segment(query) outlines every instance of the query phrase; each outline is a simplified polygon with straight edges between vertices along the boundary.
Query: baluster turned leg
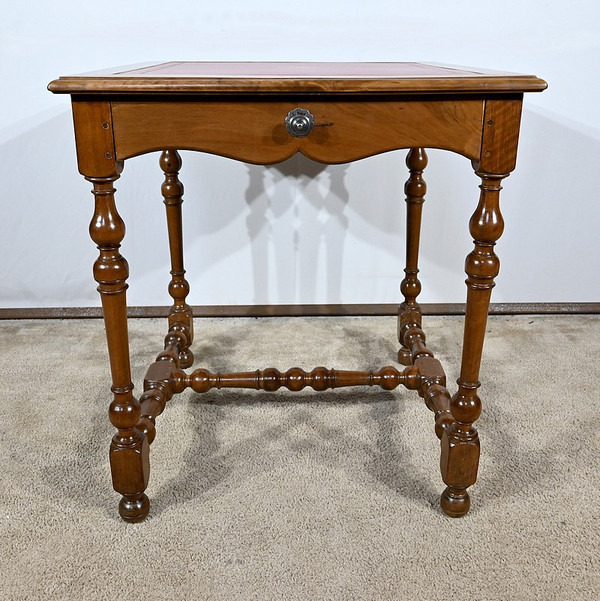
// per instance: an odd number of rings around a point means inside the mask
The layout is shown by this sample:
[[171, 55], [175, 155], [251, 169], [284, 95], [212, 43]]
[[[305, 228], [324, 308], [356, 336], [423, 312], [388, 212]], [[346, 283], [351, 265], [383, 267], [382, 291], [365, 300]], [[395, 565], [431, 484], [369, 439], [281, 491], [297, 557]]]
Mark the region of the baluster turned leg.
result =
[[467, 256], [465, 268], [467, 275], [467, 299], [461, 370], [458, 382], [459, 388], [451, 401], [451, 412], [456, 421], [444, 433], [442, 439], [441, 469], [443, 479], [447, 486], [441, 497], [441, 505], [445, 513], [452, 517], [460, 517], [468, 512], [471, 503], [466, 489], [476, 482], [479, 457], [479, 441], [477, 432], [473, 425], [481, 414], [481, 401], [476, 392], [480, 384], [478, 380], [490, 298], [495, 278], [499, 272], [499, 260], [494, 251], [494, 245], [502, 234], [504, 225], [499, 205], [500, 182], [508, 174], [496, 175], [477, 171], [482, 180], [479, 204], [470, 221], [470, 232], [474, 240], [474, 250]]
[[113, 183], [119, 175], [101, 178], [87, 177], [92, 183], [95, 200], [95, 211], [90, 226], [90, 235], [98, 247], [100, 254], [94, 265], [94, 276], [99, 285], [98, 290], [101, 296], [105, 323], [112, 378], [112, 390], [114, 397], [109, 409], [110, 420], [117, 430], [110, 447], [110, 462], [114, 489], [123, 495], [119, 505], [119, 513], [124, 520], [133, 522], [143, 520], [149, 512], [149, 501], [144, 492], [148, 484], [149, 472], [149, 448], [146, 436], [135, 427], [141, 415], [140, 405], [133, 395], [133, 385], [131, 381], [126, 306], [126, 295], [128, 271], [128, 264], [119, 252], [120, 244], [125, 234], [125, 226], [115, 207]]
[[410, 176], [405, 185], [407, 210], [406, 245], [406, 260], [405, 277], [401, 283], [401, 291], [405, 300], [399, 307], [398, 320], [398, 339], [402, 346], [398, 354], [398, 359], [401, 364], [410, 365], [413, 361], [413, 355], [410, 342], [411, 338], [419, 338], [424, 348], [425, 342], [425, 336], [421, 328], [422, 321], [420, 307], [416, 300], [421, 290], [421, 284], [418, 278], [418, 260], [422, 207], [426, 190], [426, 185], [422, 176], [423, 172], [427, 165], [427, 155], [424, 148], [411, 148], [406, 159], [406, 164], [410, 172]]
[[165, 175], [165, 180], [161, 189], [166, 207], [171, 263], [171, 281], [169, 285], [169, 292], [174, 302], [169, 313], [169, 331], [178, 331], [184, 334], [187, 343], [179, 351], [179, 365], [184, 368], [192, 366], [194, 359], [193, 355], [189, 348], [193, 340], [193, 316], [191, 307], [186, 303], [186, 298], [189, 293], [189, 285], [185, 277], [183, 253], [183, 235], [181, 206], [184, 188], [178, 177], [182, 162], [179, 153], [174, 149], [167, 149], [162, 152], [160, 159], [160, 165]]

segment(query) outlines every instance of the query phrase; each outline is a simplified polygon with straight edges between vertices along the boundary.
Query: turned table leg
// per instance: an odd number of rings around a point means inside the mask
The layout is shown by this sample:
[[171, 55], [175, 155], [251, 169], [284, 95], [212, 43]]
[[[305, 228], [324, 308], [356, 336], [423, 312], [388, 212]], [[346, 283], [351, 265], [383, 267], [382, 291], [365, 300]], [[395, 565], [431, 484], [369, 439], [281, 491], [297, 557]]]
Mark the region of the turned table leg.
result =
[[123, 495], [119, 505], [119, 513], [124, 520], [133, 522], [143, 520], [149, 512], [149, 501], [144, 492], [148, 484], [149, 472], [149, 447], [147, 437], [135, 427], [141, 415], [140, 405], [133, 395], [133, 385], [131, 379], [126, 308], [126, 295], [128, 271], [128, 263], [119, 252], [120, 244], [125, 234], [125, 226], [115, 207], [113, 182], [120, 176], [115, 175], [107, 177], [86, 177], [92, 183], [95, 200], [95, 210], [90, 226], [90, 235], [98, 247], [100, 254], [94, 265], [94, 276], [99, 285], [105, 323], [112, 378], [112, 390], [114, 397], [109, 409], [110, 422], [117, 428], [110, 447], [110, 462], [114, 489]]
[[467, 256], [465, 268], [467, 275], [467, 298], [461, 368], [457, 392], [452, 398], [450, 407], [455, 423], [445, 430], [442, 438], [441, 465], [442, 477], [447, 486], [441, 497], [441, 505], [445, 513], [452, 517], [461, 517], [469, 511], [470, 503], [467, 488], [476, 482], [479, 457], [479, 441], [477, 432], [473, 425], [481, 414], [481, 401], [476, 392], [480, 385], [478, 380], [490, 298], [495, 278], [499, 272], [499, 260], [494, 251], [494, 245], [501, 235], [504, 225], [499, 206], [500, 181], [507, 175], [496, 175], [477, 171], [482, 180], [479, 205], [470, 220], [470, 232], [474, 240], [474, 250]]
[[401, 283], [401, 291], [405, 300], [399, 307], [398, 316], [398, 339], [402, 346], [398, 353], [398, 359], [401, 364], [411, 365], [415, 359], [411, 349], [411, 339], [419, 339], [420, 344], [425, 348], [425, 336], [422, 330], [422, 319], [420, 307], [416, 300], [421, 290], [421, 284], [418, 278], [418, 261], [421, 221], [422, 207], [426, 190], [426, 185], [422, 176], [423, 172], [427, 165], [427, 155], [424, 148], [411, 148], [407, 155], [406, 164], [411, 174], [405, 185], [405, 189], [407, 208], [406, 233], [406, 258], [405, 277]]
[[476, 173], [481, 179], [479, 203], [469, 223], [469, 229], [474, 241], [474, 249], [467, 257], [465, 265], [467, 290], [467, 296], [461, 368], [458, 383], [458, 390], [451, 400], [450, 407], [455, 423], [444, 430], [441, 445], [441, 467], [442, 477], [447, 487], [441, 495], [441, 506], [445, 513], [452, 517], [461, 517], [469, 511], [470, 501], [467, 488], [476, 482], [479, 457], [479, 438], [473, 423], [479, 418], [481, 411], [481, 401], [477, 393], [479, 386], [479, 374], [491, 292], [501, 264], [493, 249], [505, 228], [499, 205], [501, 182], [515, 169], [522, 100], [522, 94], [503, 100], [486, 100], [484, 116], [480, 160], [472, 163]]
[[185, 337], [185, 343], [179, 353], [179, 365], [184, 368], [189, 367], [193, 364], [194, 358], [189, 348], [193, 340], [193, 316], [191, 307], [186, 303], [186, 298], [189, 293], [189, 285], [185, 277], [183, 253], [183, 234], [181, 206], [183, 201], [183, 186], [178, 177], [182, 162], [179, 153], [174, 149], [167, 149], [162, 152], [160, 159], [160, 165], [165, 175], [165, 180], [162, 186], [162, 192], [166, 208], [171, 262], [171, 281], [169, 285], [169, 293], [174, 301], [169, 313], [169, 331], [180, 331]]

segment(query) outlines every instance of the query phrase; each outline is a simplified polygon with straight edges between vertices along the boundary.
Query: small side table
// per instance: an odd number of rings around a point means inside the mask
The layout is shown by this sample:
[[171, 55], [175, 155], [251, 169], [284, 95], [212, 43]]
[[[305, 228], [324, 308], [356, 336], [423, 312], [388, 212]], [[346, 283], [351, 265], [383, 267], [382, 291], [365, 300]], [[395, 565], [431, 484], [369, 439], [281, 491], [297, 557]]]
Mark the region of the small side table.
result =
[[[100, 252], [93, 271], [102, 300], [112, 377], [113, 400], [108, 414], [117, 431], [109, 448], [113, 487], [122, 497], [118, 508], [124, 521], [141, 521], [148, 513], [149, 446], [155, 437], [155, 421], [173, 395], [189, 387], [201, 394], [213, 388], [250, 388], [273, 391], [283, 386], [294, 391], [310, 386], [318, 391], [336, 387], [377, 385], [389, 391], [401, 384], [418, 392], [435, 416], [435, 432], [441, 440], [441, 473], [446, 486], [440, 504], [448, 516], [464, 516], [471, 506], [467, 488], [476, 482], [480, 449], [475, 423], [481, 413], [478, 379], [490, 297], [500, 263], [493, 249], [504, 228], [498, 200], [502, 181], [515, 167], [523, 93], [544, 91], [547, 83], [533, 76], [418, 63], [285, 63], [171, 62], [63, 77], [48, 84], [53, 93], [71, 94], [79, 171], [93, 186], [95, 209], [89, 231]], [[181, 201], [183, 189], [178, 177], [182, 162], [177, 149], [196, 150], [263, 165], [281, 162], [297, 152], [323, 164], [345, 163], [391, 150], [409, 148], [406, 161], [410, 175], [405, 187], [407, 207], [406, 270], [400, 287], [404, 297], [398, 316], [399, 361], [405, 369], [388, 366], [378, 371], [343, 371], [318, 367], [308, 373], [297, 367], [282, 373], [273, 368], [246, 373], [212, 373], [202, 368], [186, 374], [183, 369], [192, 366], [193, 316], [186, 300], [189, 290], [183, 262]], [[426, 346], [419, 303], [418, 254], [422, 205], [426, 189], [422, 175], [427, 163], [426, 147], [452, 150], [470, 159], [481, 181], [479, 201], [469, 225], [475, 248], [466, 258], [467, 296], [461, 369], [456, 394], [449, 395], [442, 366]], [[119, 178], [125, 159], [152, 151], [162, 151], [159, 162], [165, 176], [162, 191], [166, 208], [172, 270], [169, 292], [173, 299], [164, 349], [147, 371], [140, 400], [134, 398], [130, 370], [126, 302], [128, 264], [119, 251], [126, 227], [116, 208], [114, 182]]]

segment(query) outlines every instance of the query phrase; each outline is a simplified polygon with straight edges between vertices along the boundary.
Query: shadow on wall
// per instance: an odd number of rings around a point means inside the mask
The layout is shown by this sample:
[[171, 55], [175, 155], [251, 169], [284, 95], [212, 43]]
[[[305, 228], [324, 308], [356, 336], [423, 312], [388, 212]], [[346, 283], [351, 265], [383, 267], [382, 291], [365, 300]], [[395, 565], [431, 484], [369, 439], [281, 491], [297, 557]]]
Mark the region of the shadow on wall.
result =
[[[405, 152], [394, 152], [345, 165], [323, 166], [298, 155], [279, 165], [267, 167], [248, 165], [198, 153], [185, 153], [181, 178], [186, 187], [184, 212], [187, 266], [193, 304], [397, 302], [403, 265]], [[599, 289], [594, 277], [600, 242], [597, 232], [600, 208], [595, 199], [597, 158], [600, 154], [600, 133], [526, 104], [517, 170], [505, 181], [502, 204], [507, 229], [497, 248], [503, 266], [493, 298], [498, 302], [597, 302]], [[1, 271], [0, 307], [98, 305], [91, 269], [97, 253], [86, 232], [93, 207], [89, 184], [77, 173], [70, 111], [65, 110], [3, 132], [0, 150], [3, 168], [2, 241], [3, 262]], [[467, 222], [477, 203], [478, 181], [464, 157], [432, 150], [426, 176], [429, 190], [424, 208], [421, 258], [422, 302], [461, 302], [464, 298], [463, 261], [471, 246]], [[129, 160], [118, 183], [117, 205], [129, 228], [122, 250], [131, 267], [129, 298], [130, 304], [168, 304], [169, 259], [157, 153]]]
[[393, 279], [394, 292], [398, 292], [401, 270], [403, 219], [403, 183], [406, 178], [403, 154], [392, 153], [350, 164], [328, 166], [314, 162], [299, 154], [280, 164], [269, 166], [241, 164], [214, 157], [186, 153], [187, 168], [181, 171], [186, 184], [187, 245], [192, 250], [188, 254], [188, 274], [202, 274], [206, 286], [219, 285], [219, 278], [227, 277], [219, 268], [235, 263], [233, 276], [241, 294], [228, 302], [271, 303], [353, 302], [344, 292], [344, 279], [349, 277], [354, 286], [361, 281], [367, 295], [382, 266]]
[[[257, 284], [271, 271], [268, 262], [272, 259], [280, 296], [300, 286], [313, 292], [313, 298], [303, 302], [314, 302], [314, 292], [317, 288], [317, 274], [320, 256], [324, 255], [325, 288], [330, 302], [341, 303], [340, 263], [343, 259], [345, 237], [348, 227], [347, 206], [349, 194], [344, 180], [348, 165], [329, 166], [314, 162], [299, 154], [285, 162], [266, 169], [260, 166], [247, 165], [249, 181], [245, 196], [250, 211], [246, 218], [247, 232], [251, 243], [253, 279]], [[272, 197], [268, 191], [284, 179], [289, 182], [288, 193], [280, 198]], [[254, 303], [270, 302], [262, 290], [255, 288]], [[278, 221], [286, 212], [291, 212], [288, 221], [288, 227], [278, 227]], [[300, 254], [301, 243], [304, 250]]]
[[86, 231], [93, 211], [91, 188], [77, 172], [74, 149], [72, 117], [69, 110], [52, 109], [27, 122], [14, 125], [11, 129], [0, 132], [0, 160], [2, 167], [2, 201], [0, 205], [0, 221], [2, 225], [0, 251], [4, 259], [0, 268], [0, 307], [74, 306], [98, 304], [96, 286], [91, 276], [92, 264], [98, 254]]
[[505, 183], [503, 211], [506, 223], [505, 232], [499, 243], [498, 253], [502, 261], [501, 282], [494, 300], [505, 302], [516, 300], [527, 302], [598, 302], [600, 298], [600, 287], [594, 274], [598, 273], [598, 259], [600, 255], [600, 238], [598, 231], [600, 212], [596, 178], [600, 153], [600, 132], [545, 110], [536, 107], [524, 110], [517, 169]]

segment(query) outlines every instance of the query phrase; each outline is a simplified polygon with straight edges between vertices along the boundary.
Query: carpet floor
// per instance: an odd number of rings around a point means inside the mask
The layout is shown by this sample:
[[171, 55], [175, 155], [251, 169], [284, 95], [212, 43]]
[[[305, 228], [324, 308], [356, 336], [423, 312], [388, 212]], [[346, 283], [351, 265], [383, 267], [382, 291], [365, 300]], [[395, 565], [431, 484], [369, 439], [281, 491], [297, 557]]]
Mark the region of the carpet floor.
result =
[[[157, 435], [151, 451], [150, 514], [145, 523], [130, 525], [119, 519], [106, 456], [113, 430], [108, 420], [109, 376], [103, 326], [99, 320], [0, 321], [1, 420], [0, 441], [0, 600], [91, 600], [121, 599], [222, 601], [421, 600], [597, 600], [600, 594], [600, 450], [598, 427], [600, 364], [600, 316], [498, 316], [490, 318], [481, 376], [482, 416], [478, 423], [482, 447], [479, 481], [471, 490], [472, 510], [464, 519], [448, 519], [440, 510], [439, 446], [431, 414], [414, 391], [358, 388], [330, 391], [319, 396], [310, 390], [301, 392], [213, 391], [201, 396], [188, 391], [174, 398], [157, 421]], [[395, 318], [325, 318], [197, 319], [194, 348], [198, 365], [221, 371], [324, 366], [342, 369], [369, 369], [395, 363]], [[462, 317], [426, 317], [428, 345], [443, 363], [450, 383], [457, 379], [460, 356]], [[165, 320], [130, 320], [133, 377], [138, 394], [146, 368], [161, 349]]]

